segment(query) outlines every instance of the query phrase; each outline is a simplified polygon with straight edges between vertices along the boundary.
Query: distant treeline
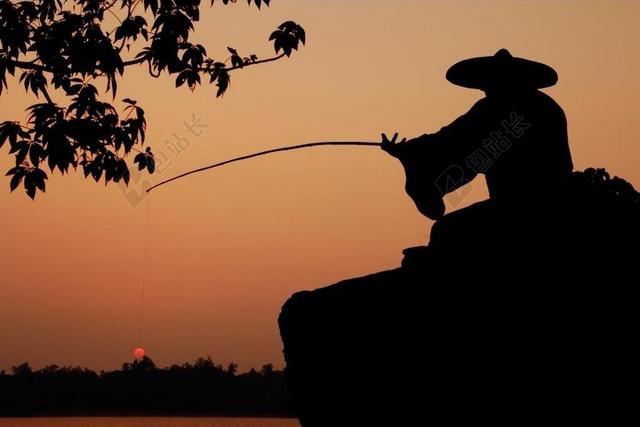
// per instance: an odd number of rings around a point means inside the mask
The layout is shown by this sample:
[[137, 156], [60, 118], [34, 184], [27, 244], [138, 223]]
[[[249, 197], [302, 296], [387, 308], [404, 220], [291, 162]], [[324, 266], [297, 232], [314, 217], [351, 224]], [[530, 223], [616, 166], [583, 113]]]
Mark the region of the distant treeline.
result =
[[158, 368], [150, 358], [145, 357], [132, 363], [124, 363], [121, 370], [97, 373], [86, 368], [50, 366], [34, 371], [28, 363], [13, 367], [11, 374], [0, 370], [0, 416], [63, 415], [199, 415], [291, 416], [283, 371], [275, 370], [272, 365], [265, 365], [259, 371], [252, 368], [249, 372], [238, 374], [237, 365], [232, 363], [226, 368], [213, 362], [211, 358], [200, 358], [194, 364], [173, 365], [167, 368]]

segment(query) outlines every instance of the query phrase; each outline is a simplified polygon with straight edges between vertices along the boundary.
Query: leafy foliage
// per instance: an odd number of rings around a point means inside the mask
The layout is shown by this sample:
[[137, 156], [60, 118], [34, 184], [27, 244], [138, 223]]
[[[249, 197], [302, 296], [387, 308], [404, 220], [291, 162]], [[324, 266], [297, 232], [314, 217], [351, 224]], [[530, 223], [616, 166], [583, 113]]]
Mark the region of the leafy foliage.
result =
[[576, 187], [588, 192], [594, 200], [599, 200], [601, 205], [618, 206], [624, 206], [628, 208], [634, 209], [636, 213], [640, 211], [640, 192], [636, 191], [632, 184], [625, 180], [616, 176], [612, 176], [603, 168], [588, 168], [583, 171], [574, 172], [572, 178], [573, 182]]
[[[16, 166], [9, 171], [11, 192], [22, 184], [27, 195], [34, 199], [37, 190], [44, 191], [47, 174], [41, 169], [44, 165], [63, 174], [80, 166], [86, 178], [90, 176], [96, 181], [129, 183], [130, 173], [126, 159], [131, 151], [137, 151], [133, 161], [139, 168], [153, 174], [156, 162], [150, 147], [141, 148], [145, 143], [146, 121], [143, 109], [131, 98], [123, 98], [121, 111], [111, 104], [100, 99], [99, 82], [106, 83], [106, 91], [115, 99], [119, 80], [128, 66], [145, 64], [151, 76], [157, 78], [163, 73], [174, 75], [176, 88], [185, 85], [192, 91], [208, 76], [208, 83], [216, 86], [216, 97], [223, 96], [230, 86], [230, 73], [235, 70], [288, 57], [306, 41], [304, 29], [292, 21], [284, 22], [271, 35], [276, 56], [260, 60], [255, 54], [242, 55], [232, 47], [228, 47], [226, 60], [216, 60], [208, 55], [204, 45], [190, 43], [189, 39], [200, 16], [200, 0], [48, 0], [20, 1], [0, 0], [0, 95], [8, 88], [7, 75], [16, 76], [16, 70], [21, 70], [18, 82], [24, 89], [44, 101], [28, 108], [28, 120], [25, 124], [9, 121], [0, 122], [0, 148], [8, 142], [10, 154], [15, 156]], [[247, 0], [258, 8], [270, 4], [270, 0]], [[221, 0], [222, 5], [233, 4], [236, 0]], [[112, 29], [104, 30], [110, 22], [118, 22]], [[56, 91], [56, 103], [50, 95], [50, 91]]]
[[292, 21], [287, 21], [279, 26], [277, 30], [272, 33], [269, 40], [273, 40], [276, 53], [277, 53], [282, 49], [286, 56], [290, 56], [293, 50], [298, 50], [299, 43], [305, 44], [306, 40], [306, 35], [303, 28]]

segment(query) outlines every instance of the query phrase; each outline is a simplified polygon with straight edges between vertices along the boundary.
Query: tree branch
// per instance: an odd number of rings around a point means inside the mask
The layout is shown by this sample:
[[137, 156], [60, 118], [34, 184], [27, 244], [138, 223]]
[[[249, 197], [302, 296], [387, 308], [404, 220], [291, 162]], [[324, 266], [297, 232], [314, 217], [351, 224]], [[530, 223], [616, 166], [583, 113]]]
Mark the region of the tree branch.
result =
[[147, 58], [145, 57], [142, 57], [127, 61], [122, 62], [124, 67], [132, 65], [140, 64], [147, 60]]
[[43, 86], [39, 88], [45, 98], [49, 104], [55, 104], [50, 97], [47, 90], [46, 91], [46, 87]]
[[252, 65], [256, 65], [264, 63], [272, 62], [280, 59], [284, 57], [286, 55], [283, 53], [279, 55], [274, 57], [273, 57], [261, 60], [258, 60], [254, 62], [250, 62], [246, 64], [243, 64], [243, 66], [235, 66], [227, 68], [225, 68], [225, 71], [229, 72], [238, 69], [245, 68]]
[[106, 5], [103, 9], [103, 11], [106, 11], [110, 9], [116, 4], [118, 0], [113, 0], [110, 4]]
[[9, 59], [8, 63], [10, 63], [16, 67], [23, 69], [37, 70], [51, 73], [55, 71], [54, 70], [45, 66], [37, 64], [30, 62], [21, 61], [17, 60]]
[[[284, 53], [277, 56], [244, 64], [242, 67], [238, 66], [229, 67], [223, 69], [228, 72], [239, 69], [254, 65], [271, 62], [278, 60], [286, 56]], [[135, 59], [123, 62], [124, 67], [143, 63], [149, 58], [141, 57]], [[202, 67], [197, 69], [200, 71], [208, 72], [215, 70], [212, 68], [208, 68]]]

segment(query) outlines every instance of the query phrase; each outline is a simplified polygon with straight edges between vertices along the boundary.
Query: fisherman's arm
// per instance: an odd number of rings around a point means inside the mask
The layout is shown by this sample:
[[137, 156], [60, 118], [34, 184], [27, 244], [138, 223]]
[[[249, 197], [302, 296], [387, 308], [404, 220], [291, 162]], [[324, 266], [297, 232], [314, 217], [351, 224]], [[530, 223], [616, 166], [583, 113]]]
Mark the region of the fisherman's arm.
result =
[[390, 140], [383, 134], [382, 149], [394, 157], [398, 158], [406, 168], [410, 163], [412, 168], [431, 169], [434, 178], [438, 180], [436, 184], [442, 195], [453, 191], [471, 181], [477, 176], [477, 172], [469, 163], [469, 159], [482, 144], [482, 140], [487, 134], [486, 128], [492, 120], [487, 111], [485, 100], [481, 100], [472, 107], [470, 111], [459, 117], [450, 124], [431, 134], [425, 134], [416, 138], [395, 143], [397, 134]]

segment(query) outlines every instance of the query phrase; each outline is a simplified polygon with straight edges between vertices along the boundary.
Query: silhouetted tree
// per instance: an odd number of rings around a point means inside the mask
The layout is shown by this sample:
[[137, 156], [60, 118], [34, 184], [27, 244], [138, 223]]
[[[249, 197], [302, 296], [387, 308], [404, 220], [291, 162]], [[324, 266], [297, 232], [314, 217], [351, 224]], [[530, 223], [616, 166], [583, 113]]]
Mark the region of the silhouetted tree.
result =
[[[242, 55], [232, 47], [227, 48], [224, 61], [209, 56], [203, 45], [190, 43], [189, 38], [200, 15], [200, 0], [45, 0], [23, 1], [0, 0], [0, 96], [7, 86], [7, 76], [20, 71], [19, 82], [38, 98], [42, 95], [45, 102], [29, 106], [28, 122], [5, 121], [0, 124], [0, 148], [7, 140], [17, 165], [8, 171], [11, 192], [22, 183], [28, 196], [34, 198], [38, 189], [44, 192], [47, 175], [41, 167], [45, 160], [52, 173], [56, 168], [63, 174], [81, 165], [85, 177], [90, 175], [96, 182], [104, 177], [105, 182], [129, 182], [130, 174], [126, 159], [132, 150], [137, 152], [134, 161], [139, 169], [153, 173], [155, 168], [154, 156], [150, 148], [140, 149], [145, 143], [146, 121], [144, 110], [132, 98], [123, 98], [121, 114], [113, 104], [102, 101], [96, 84], [102, 81], [115, 100], [118, 81], [126, 67], [145, 64], [151, 77], [159, 77], [163, 72], [175, 76], [176, 88], [185, 84], [193, 91], [204, 77], [217, 86], [216, 96], [222, 96], [230, 85], [230, 71], [287, 57], [305, 41], [305, 31], [292, 20], [282, 24], [269, 36], [277, 55], [260, 60], [255, 54]], [[269, 5], [271, 0], [248, 0], [249, 5]], [[59, 97], [51, 97], [52, 86]], [[226, 5], [236, 0], [221, 0]]]
[[264, 376], [268, 376], [273, 374], [274, 372], [274, 368], [272, 364], [266, 364], [262, 366], [260, 373]]
[[227, 372], [231, 375], [233, 376], [237, 373], [238, 365], [234, 363], [230, 363], [227, 368]]
[[149, 357], [145, 356], [142, 359], [138, 360], [134, 360], [131, 366], [131, 370], [138, 371], [151, 371], [157, 368], [155, 364]]
[[29, 375], [33, 372], [29, 364], [25, 362], [25, 363], [22, 364], [17, 366], [12, 367], [12, 372], [14, 376]]
[[26, 363], [13, 367], [11, 376], [0, 372], [0, 415], [143, 414], [273, 415], [289, 415], [288, 398], [283, 371], [275, 370], [272, 365], [265, 365], [260, 372], [253, 369], [248, 373], [237, 374], [237, 364], [231, 363], [228, 369], [214, 363], [211, 357], [200, 358], [193, 363], [175, 364], [168, 368], [159, 368], [149, 357], [123, 364], [122, 369], [98, 374], [85, 368], [50, 365], [35, 371]]

